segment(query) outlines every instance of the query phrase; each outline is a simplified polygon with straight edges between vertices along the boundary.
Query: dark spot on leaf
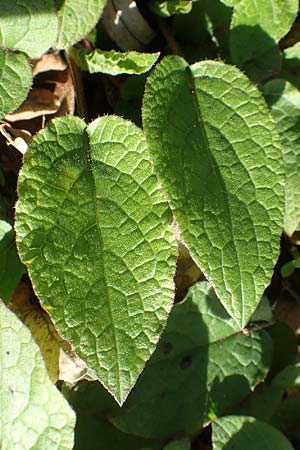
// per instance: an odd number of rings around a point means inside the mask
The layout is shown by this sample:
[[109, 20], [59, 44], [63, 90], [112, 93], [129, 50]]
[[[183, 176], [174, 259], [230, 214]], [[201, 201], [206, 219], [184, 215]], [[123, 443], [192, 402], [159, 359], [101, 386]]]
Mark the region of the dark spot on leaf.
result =
[[189, 355], [184, 357], [183, 357], [180, 362], [180, 367], [183, 369], [185, 369], [191, 365], [192, 361], [192, 357]]
[[6, 354], [9, 355], [11, 353], [8, 351], [6, 351]]
[[163, 342], [161, 345], [161, 349], [162, 353], [167, 354], [171, 352], [173, 348], [173, 345], [169, 342]]

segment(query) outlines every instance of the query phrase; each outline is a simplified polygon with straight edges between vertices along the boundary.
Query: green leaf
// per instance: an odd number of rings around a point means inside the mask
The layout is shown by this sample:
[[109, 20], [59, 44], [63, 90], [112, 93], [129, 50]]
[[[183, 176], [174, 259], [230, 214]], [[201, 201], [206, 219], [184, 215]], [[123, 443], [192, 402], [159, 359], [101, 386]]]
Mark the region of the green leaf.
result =
[[77, 42], [88, 34], [97, 23], [105, 6], [106, 0], [62, 0], [58, 12], [59, 27], [58, 36], [56, 44], [56, 48], [66, 49]]
[[271, 343], [266, 333], [258, 333], [252, 332], [248, 335], [237, 333], [238, 328], [218, 300], [209, 284], [202, 281], [191, 288], [184, 302], [175, 305], [170, 315], [167, 327], [154, 354], [147, 364], [136, 385], [119, 414], [110, 420], [121, 430], [142, 436], [159, 437], [195, 433], [211, 418], [223, 413], [246, 397], [253, 386], [264, 378], [270, 362], [271, 350]]
[[273, 352], [272, 366], [268, 375], [268, 379], [271, 379], [283, 370], [286, 366], [296, 364], [298, 351], [297, 350], [297, 340], [294, 331], [283, 322], [277, 322], [271, 327], [267, 328], [268, 333], [272, 339], [273, 343], [274, 353]]
[[190, 0], [151, 0], [149, 5], [153, 12], [158, 15], [164, 17], [169, 17], [175, 14], [186, 14], [191, 11], [193, 2]]
[[[156, 450], [161, 450], [161, 442], [157, 440], [145, 439], [127, 434], [120, 431], [109, 422], [108, 416], [119, 411], [120, 408], [109, 394], [99, 382], [83, 382], [78, 385], [76, 389], [68, 391], [64, 388], [64, 393], [76, 413], [77, 420], [75, 430], [75, 450], [135, 450], [147, 449]], [[95, 442], [99, 443], [98, 447], [95, 447]]]
[[300, 125], [300, 92], [290, 83], [282, 79], [274, 79], [265, 84], [263, 88], [264, 95], [269, 105], [276, 124], [281, 137], [283, 157], [285, 165], [286, 178], [284, 228], [286, 233], [291, 236], [298, 227], [300, 220]]
[[36, 292], [44, 306], [50, 313], [60, 333], [72, 343], [80, 357], [94, 370], [101, 381], [112, 393], [119, 403], [123, 403], [154, 349], [167, 320], [174, 296], [173, 277], [177, 244], [169, 227], [170, 213], [153, 170], [142, 131], [133, 124], [115, 116], [107, 116], [92, 122], [86, 129], [86, 124], [78, 118], [70, 117], [55, 120], [35, 137], [25, 158], [24, 166], [19, 179], [19, 198], [16, 214], [17, 243], [22, 260], [27, 265]]
[[0, 262], [1, 260], [0, 269], [0, 296], [6, 303], [9, 301], [14, 290], [21, 278], [22, 274], [26, 271], [25, 267], [21, 263], [17, 254], [14, 231], [11, 225], [7, 221], [0, 220]]
[[53, 0], [22, 0], [14, 1], [0, 0], [0, 45], [11, 49], [15, 49], [23, 52], [32, 58], [39, 56], [47, 50], [54, 44], [57, 34], [58, 27], [57, 20], [57, 16]]
[[280, 60], [279, 51], [276, 44], [290, 29], [297, 15], [299, 5], [297, 0], [241, 0], [235, 5], [231, 25], [231, 30], [230, 43], [232, 59], [233, 63], [245, 70], [255, 79], [262, 79], [275, 73], [280, 71]]
[[147, 72], [155, 63], [159, 57], [159, 53], [141, 53], [133, 51], [127, 52], [118, 52], [114, 50], [106, 51], [98, 49], [94, 50], [71, 48], [70, 52], [79, 67], [83, 70], [93, 73], [103, 72], [110, 75], [131, 74], [141, 74]]
[[234, 450], [238, 449], [249, 450], [293, 450], [293, 449], [290, 443], [283, 434], [271, 426], [261, 421], [249, 416], [229, 416], [216, 420], [213, 424], [213, 450]]
[[164, 450], [190, 450], [190, 444], [189, 439], [186, 438], [184, 439], [173, 441], [168, 444], [164, 447]]
[[237, 68], [214, 61], [204, 61], [189, 67], [183, 59], [176, 57], [167, 57], [157, 66], [148, 79], [145, 90], [143, 110], [144, 127], [148, 144], [158, 174], [166, 191], [183, 240], [189, 249], [192, 257], [213, 285], [217, 294], [227, 310], [241, 327], [245, 326], [258, 304], [266, 287], [270, 281], [279, 251], [279, 238], [281, 234], [284, 196], [284, 174], [278, 134], [267, 107], [260, 93]]
[[69, 450], [73, 449], [73, 431], [75, 424], [75, 415], [65, 400], [53, 384], [49, 380], [41, 354], [37, 345], [28, 330], [17, 317], [0, 302], [0, 339], [1, 343], [0, 366], [0, 374], [1, 416], [0, 420], [1, 448], [8, 450], [20, 449], [25, 450], [50, 450], [54, 449]]
[[[25, 55], [18, 53], [8, 51], [0, 48], [0, 119], [8, 113], [15, 110], [23, 101], [26, 98], [32, 83], [32, 71], [29, 63]], [[1, 14], [0, 16], [0, 22], [1, 20]]]

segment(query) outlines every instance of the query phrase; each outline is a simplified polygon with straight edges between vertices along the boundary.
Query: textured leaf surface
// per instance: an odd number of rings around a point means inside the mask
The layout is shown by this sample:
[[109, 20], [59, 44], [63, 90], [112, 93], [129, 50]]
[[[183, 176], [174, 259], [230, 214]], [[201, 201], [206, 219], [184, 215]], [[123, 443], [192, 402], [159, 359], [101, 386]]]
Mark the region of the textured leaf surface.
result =
[[27, 265], [36, 291], [44, 306], [49, 311], [61, 334], [73, 344], [80, 357], [88, 364], [121, 404], [125, 399], [154, 348], [165, 325], [173, 300], [173, 277], [176, 249], [174, 237], [169, 227], [170, 213], [153, 170], [143, 134], [136, 126], [118, 117], [106, 116], [93, 122], [87, 128], [82, 120], [70, 117], [54, 121], [43, 131], [38, 134], [30, 146], [19, 181], [19, 201], [17, 205], [17, 240], [21, 257]]
[[218, 62], [206, 61], [189, 67], [180, 57], [170, 57], [164, 59], [153, 71], [147, 81], [144, 99], [143, 114], [146, 137], [158, 173], [166, 191], [183, 239], [195, 261], [211, 281], [217, 294], [229, 312], [241, 326], [245, 325], [256, 308], [267, 285], [271, 278], [279, 250], [279, 238], [282, 230], [284, 193], [284, 173], [279, 138], [267, 107], [260, 93], [238, 69]]
[[114, 50], [109, 51], [80, 49], [72, 48], [71, 53], [80, 68], [91, 73], [95, 73], [100, 72], [112, 75], [127, 74], [141, 74], [147, 72], [152, 67], [159, 57], [159, 53], [140, 53], [132, 51], [130, 52], [118, 52]]
[[59, 26], [58, 39], [56, 45], [59, 48], [67, 48], [74, 44], [88, 34], [96, 24], [100, 17], [106, 2], [106, 0], [63, 0], [58, 11]]
[[[4, 50], [0, 48], [0, 119], [8, 113], [15, 110], [23, 101], [26, 97], [31, 86], [32, 80], [32, 73], [30, 65], [24, 55]], [[1, 15], [0, 20], [1, 22]]]
[[271, 426], [261, 421], [257, 420], [252, 417], [242, 416], [228, 416], [217, 420], [213, 424], [213, 446], [214, 450], [237, 450], [235, 449], [252, 450], [255, 448], [257, 450], [292, 450], [292, 446], [283, 434]]
[[75, 415], [65, 400], [54, 385], [50, 382], [38, 347], [26, 326], [0, 302], [0, 373], [1, 383], [0, 388], [1, 404], [0, 427], [2, 450], [14, 450], [18, 449], [27, 450], [35, 449], [56, 450], [71, 450], [73, 446], [73, 431], [75, 424]]
[[7, 303], [9, 301], [12, 294], [15, 288], [20, 280], [22, 275], [26, 271], [25, 267], [21, 263], [17, 254], [16, 246], [15, 241], [15, 234], [13, 229], [11, 225], [6, 221], [0, 220], [0, 291], [0, 295], [3, 300]]
[[175, 305], [170, 315], [167, 327], [153, 356], [147, 364], [136, 385], [119, 414], [111, 421], [122, 430], [138, 435], [152, 437], [172, 436], [183, 433], [187, 434], [197, 432], [212, 417], [216, 417], [237, 403], [249, 393], [251, 387], [264, 378], [270, 361], [271, 353], [271, 342], [266, 334], [252, 333], [248, 336], [237, 332], [238, 327], [219, 302], [209, 284], [204, 282], [194, 285], [190, 290], [184, 302]]
[[12, 49], [16, 49], [21, 51], [33, 58], [39, 56], [50, 48], [54, 43], [58, 32], [57, 16], [53, 0], [20, 0], [14, 1], [0, 0], [0, 45]]
[[297, 15], [299, 4], [298, 0], [241, 0], [235, 5], [231, 25], [231, 39], [230, 39], [232, 59], [235, 64], [242, 68], [247, 67], [247, 62], [257, 60], [257, 65], [266, 64], [263, 58], [271, 58], [268, 63], [269, 68], [272, 69], [272, 60], [276, 54], [276, 44], [290, 29]]
[[281, 137], [283, 157], [285, 165], [286, 174], [285, 203], [284, 229], [288, 235], [292, 235], [299, 225], [300, 219], [300, 92], [290, 83], [282, 79], [274, 79], [265, 84], [263, 89], [265, 97], [269, 105], [276, 124]]

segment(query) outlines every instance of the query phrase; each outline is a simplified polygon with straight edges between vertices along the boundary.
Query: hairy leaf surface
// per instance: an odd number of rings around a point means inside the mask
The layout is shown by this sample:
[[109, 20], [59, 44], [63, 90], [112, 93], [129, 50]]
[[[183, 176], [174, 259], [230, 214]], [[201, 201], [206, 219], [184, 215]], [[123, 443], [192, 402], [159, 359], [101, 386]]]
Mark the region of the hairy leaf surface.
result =
[[112, 393], [120, 404], [124, 401], [154, 349], [166, 322], [173, 300], [173, 277], [176, 249], [175, 240], [169, 227], [170, 213], [153, 170], [142, 131], [129, 122], [114, 116], [106, 116], [93, 122], [88, 126], [80, 119], [71, 117], [55, 120], [35, 137], [25, 158], [24, 166], [19, 179], [19, 199], [16, 218], [17, 242], [21, 257], [28, 267], [36, 293], [52, 317], [60, 333], [72, 343], [80, 357], [94, 370], [102, 382]]
[[21, 104], [26, 97], [32, 84], [32, 73], [30, 65], [25, 55], [18, 53], [8, 51], [0, 48], [0, 118], [13, 111]]
[[0, 431], [1, 449], [6, 450], [14, 450], [19, 449], [26, 450], [39, 449], [50, 450], [71, 450], [73, 446], [73, 431], [75, 424], [75, 416], [72, 410], [54, 385], [49, 380], [41, 354], [38, 347], [26, 326], [0, 301], [0, 390], [1, 402]]
[[184, 302], [175, 305], [170, 315], [167, 327], [154, 354], [147, 364], [136, 385], [119, 414], [111, 421], [123, 431], [143, 436], [158, 437], [195, 433], [210, 419], [220, 415], [239, 402], [250, 392], [250, 388], [263, 379], [270, 363], [272, 347], [269, 337], [264, 333], [251, 333], [247, 335], [237, 332], [238, 328], [234, 321], [226, 312], [208, 283], [204, 282], [195, 285], [191, 288]]
[[283, 155], [286, 173], [285, 204], [284, 229], [288, 235], [292, 235], [299, 225], [300, 219], [300, 92], [292, 84], [285, 80], [281, 79], [274, 79], [264, 85], [263, 91], [270, 108], [281, 137]]
[[130, 52], [118, 52], [114, 50], [106, 51], [98, 49], [92, 50], [71, 48], [71, 54], [80, 68], [91, 73], [95, 73], [100, 72], [112, 75], [129, 74], [141, 74], [147, 72], [152, 67], [159, 57], [159, 53], [141, 53], [132, 51]]
[[241, 327], [245, 326], [258, 304], [266, 287], [270, 281], [279, 251], [279, 240], [282, 229], [284, 193], [284, 171], [279, 139], [276, 129], [264, 100], [258, 91], [238, 69], [215, 61], [205, 61], [189, 67], [182, 58], [170, 57], [164, 59], [153, 71], [146, 84], [143, 109], [144, 127], [149, 148], [154, 160], [154, 164], [166, 191], [183, 240], [188, 247], [194, 260], [212, 283], [217, 294], [228, 311]]
[[0, 45], [7, 48], [22, 51], [32, 58], [38, 57], [50, 48], [54, 43], [57, 35], [58, 27], [57, 15], [53, 0], [13, 0], [15, 1], [0, 0]]

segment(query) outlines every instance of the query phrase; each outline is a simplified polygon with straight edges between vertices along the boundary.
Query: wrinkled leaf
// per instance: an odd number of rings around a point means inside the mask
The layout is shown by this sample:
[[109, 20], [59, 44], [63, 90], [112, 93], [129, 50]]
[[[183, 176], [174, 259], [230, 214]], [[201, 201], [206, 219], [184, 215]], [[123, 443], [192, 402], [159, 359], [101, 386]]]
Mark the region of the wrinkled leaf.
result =
[[246, 70], [252, 78], [259, 79], [272, 75], [280, 70], [280, 59], [276, 44], [290, 29], [296, 17], [298, 10], [298, 0], [241, 0], [235, 5], [231, 25], [230, 43], [232, 59], [233, 63]]
[[165, 1], [159, 0], [151, 0], [149, 5], [153, 12], [163, 17], [168, 17], [175, 14], [186, 14], [191, 11], [193, 2], [190, 0], [169, 0]]
[[69, 47], [87, 35], [97, 23], [100, 17], [106, 2], [106, 0], [63, 0], [58, 11], [59, 27], [57, 42], [55, 47], [64, 49]]
[[173, 300], [173, 278], [176, 248], [174, 238], [169, 227], [170, 213], [153, 170], [143, 134], [135, 125], [115, 116], [107, 116], [92, 122], [86, 129], [86, 124], [78, 118], [70, 117], [55, 120], [35, 137], [25, 157], [25, 163], [19, 179], [19, 198], [16, 215], [17, 242], [22, 260], [27, 264], [34, 288], [45, 308], [49, 311], [60, 333], [73, 344], [77, 353], [93, 370], [120, 403], [124, 401], [154, 349], [166, 322]]
[[104, 51], [99, 49], [93, 50], [71, 48], [71, 54], [80, 68], [91, 73], [95, 73], [99, 72], [111, 75], [130, 74], [141, 74], [147, 72], [155, 63], [159, 57], [159, 53], [140, 53], [132, 51], [133, 52], [118, 52], [114, 50]]
[[258, 304], [266, 287], [270, 281], [279, 251], [279, 238], [281, 234], [284, 196], [284, 173], [279, 138], [267, 107], [260, 93], [237, 68], [214, 61], [205, 61], [189, 67], [183, 59], [176, 57], [167, 57], [157, 66], [148, 79], [144, 96], [143, 115], [146, 137], [155, 166], [167, 194], [183, 240], [189, 249], [192, 257], [213, 285], [217, 294], [228, 311], [241, 327], [245, 326]]
[[282, 79], [274, 79], [265, 84], [263, 90], [266, 99], [269, 105], [276, 124], [281, 137], [283, 157], [285, 165], [286, 176], [284, 228], [286, 233], [291, 236], [298, 227], [300, 220], [300, 92], [290, 83]]
[[9, 301], [14, 290], [21, 278], [22, 274], [26, 271], [25, 267], [21, 263], [17, 254], [14, 231], [11, 225], [7, 222], [3, 220], [0, 220], [0, 290], [0, 296], [6, 303]]
[[1, 383], [0, 387], [1, 403], [0, 429], [1, 437], [1, 448], [8, 450], [20, 449], [25, 450], [37, 449], [50, 450], [56, 449], [63, 450], [71, 450], [73, 446], [73, 431], [75, 424], [75, 415], [65, 400], [54, 385], [50, 382], [38, 347], [26, 326], [0, 302], [0, 350], [0, 375]]
[[[23, 101], [26, 97], [32, 84], [32, 71], [25, 55], [18, 53], [7, 51], [0, 48], [0, 119], [8, 113], [15, 110]], [[0, 22], [1, 20], [1, 14], [0, 16]]]
[[249, 416], [228, 416], [217, 420], [213, 424], [213, 446], [214, 450], [234, 450], [238, 449], [249, 450], [293, 450], [292, 446], [282, 433], [271, 426], [261, 421]]
[[10, 49], [15, 49], [23, 52], [32, 58], [39, 56], [50, 48], [54, 44], [57, 34], [58, 27], [57, 16], [53, 0], [22, 0], [14, 1], [0, 0], [0, 45]]
[[209, 284], [204, 282], [195, 285], [191, 288], [184, 302], [175, 305], [170, 315], [167, 327], [154, 354], [147, 364], [136, 385], [119, 414], [110, 420], [121, 430], [142, 436], [154, 437], [171, 436], [183, 433], [188, 434], [197, 432], [202, 426], [212, 418], [222, 414], [249, 394], [251, 388], [265, 376], [271, 358], [271, 344], [267, 334], [254, 332], [247, 335], [237, 332], [238, 328], [218, 300]]

